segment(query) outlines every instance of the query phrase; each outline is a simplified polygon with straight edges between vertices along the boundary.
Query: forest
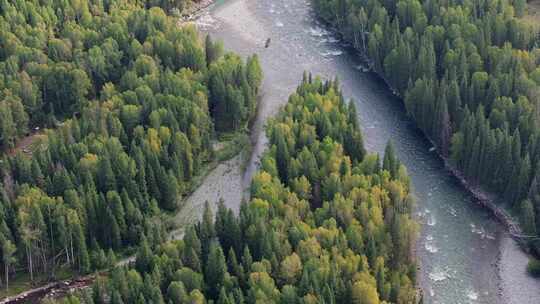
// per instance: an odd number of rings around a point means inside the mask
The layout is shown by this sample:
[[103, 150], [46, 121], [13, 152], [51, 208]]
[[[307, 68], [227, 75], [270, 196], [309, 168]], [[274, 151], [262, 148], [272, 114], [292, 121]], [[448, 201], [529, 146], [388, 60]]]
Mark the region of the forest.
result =
[[143, 237], [134, 267], [116, 269], [109, 277], [99, 279], [90, 291], [66, 299], [62, 302], [76, 304], [123, 303], [349, 303], [362, 304], [395, 303], [416, 303], [416, 264], [412, 252], [418, 228], [411, 218], [414, 201], [410, 192], [410, 182], [405, 168], [395, 156], [392, 144], [388, 144], [382, 162], [377, 154], [366, 154], [354, 102], [346, 103], [336, 81], [325, 81], [306, 75], [301, 84], [275, 119], [271, 120], [267, 127], [269, 146], [261, 161], [261, 168], [252, 180], [250, 203], [243, 203], [238, 216], [220, 204], [214, 217], [208, 203], [200, 223], [188, 229], [182, 240], [161, 243]]
[[[177, 19], [169, 15], [172, 4], [176, 7], [185, 1], [82, 0], [18, 1], [0, 0], [0, 161], [0, 264], [2, 268], [1, 285], [8, 289], [10, 277], [24, 274], [32, 284], [44, 279], [54, 279], [59, 270], [82, 274], [113, 266], [116, 255], [141, 244], [159, 244], [165, 240], [165, 226], [154, 216], [177, 209], [181, 199], [193, 186], [193, 179], [215, 155], [212, 143], [221, 134], [243, 132], [254, 113], [262, 73], [256, 54], [244, 60], [234, 53], [225, 53], [221, 44], [199, 35], [192, 26], [177, 26]], [[18, 149], [18, 142], [39, 136], [39, 141], [30, 148]]]
[[[368, 59], [373, 70], [383, 77], [387, 82], [403, 99], [408, 113], [424, 133], [433, 140], [441, 154], [464, 175], [470, 184], [497, 194], [519, 218], [525, 235], [538, 235], [540, 231], [540, 51], [538, 47], [540, 40], [538, 29], [523, 21], [527, 6], [526, 0], [500, 0], [492, 1], [476, 0], [454, 1], [426, 0], [362, 0], [356, 1], [334, 0], [313, 0], [314, 9], [321, 18], [332, 25], [348, 41]], [[540, 241], [529, 244], [540, 256]]]

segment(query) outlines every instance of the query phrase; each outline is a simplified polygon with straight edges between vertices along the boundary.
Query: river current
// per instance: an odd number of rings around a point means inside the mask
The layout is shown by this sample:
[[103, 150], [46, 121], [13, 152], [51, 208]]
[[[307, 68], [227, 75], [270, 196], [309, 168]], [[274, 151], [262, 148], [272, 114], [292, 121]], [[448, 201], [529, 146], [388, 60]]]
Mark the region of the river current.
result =
[[[195, 22], [199, 29], [224, 42], [226, 48], [246, 56], [257, 52], [265, 74], [260, 108], [252, 131], [253, 149], [244, 174], [238, 168], [240, 161], [236, 158], [222, 165], [222, 169], [208, 177], [192, 201], [215, 200], [216, 192], [231, 207], [238, 211], [239, 189], [248, 189], [252, 175], [257, 169], [259, 157], [266, 147], [264, 122], [278, 111], [301, 80], [304, 70], [329, 78], [339, 77], [345, 98], [352, 98], [356, 102], [367, 150], [382, 154], [387, 141], [392, 140], [401, 161], [406, 165], [414, 187], [413, 192], [417, 200], [416, 216], [421, 225], [416, 251], [419, 265], [419, 286], [424, 290], [424, 303], [520, 303], [540, 303], [540, 282], [526, 275], [527, 257], [508, 236], [503, 227], [477, 205], [472, 197], [444, 167], [443, 161], [432, 151], [432, 147], [407, 116], [402, 103], [376, 74], [369, 72], [355, 53], [322, 25], [314, 15], [309, 0], [222, 0], [200, 15]], [[264, 48], [267, 38], [271, 39], [270, 47]]]

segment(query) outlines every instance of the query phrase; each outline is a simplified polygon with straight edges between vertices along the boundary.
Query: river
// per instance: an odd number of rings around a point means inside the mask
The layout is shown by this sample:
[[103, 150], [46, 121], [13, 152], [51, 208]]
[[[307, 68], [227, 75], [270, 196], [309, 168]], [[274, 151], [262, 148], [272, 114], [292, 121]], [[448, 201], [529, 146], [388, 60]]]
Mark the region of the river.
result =
[[[221, 0], [195, 20], [198, 28], [223, 41], [226, 48], [246, 56], [254, 53], [258, 53], [265, 75], [259, 112], [253, 127], [252, 138], [254, 146], [244, 174], [238, 168], [240, 161], [236, 158], [222, 165], [221, 169], [210, 174], [192, 201], [197, 202], [215, 198], [218, 192], [228, 206], [238, 210], [240, 198], [239, 189], [248, 189], [252, 175], [257, 169], [259, 157], [266, 147], [267, 141], [264, 132], [264, 122], [276, 113], [302, 78], [303, 71], [309, 71], [324, 77], [339, 77], [345, 96], [356, 101], [367, 150], [382, 153], [388, 140], [392, 140], [400, 159], [407, 167], [414, 186], [413, 191], [417, 199], [416, 217], [422, 225], [416, 248], [419, 265], [419, 285], [424, 291], [424, 303], [521, 303], [540, 303], [540, 282], [526, 275], [527, 257], [509, 237], [502, 226], [476, 204], [472, 197], [444, 167], [443, 162], [434, 152], [430, 152], [431, 145], [415, 127], [413, 122], [406, 116], [402, 103], [376, 75], [366, 70], [358, 56], [319, 23], [312, 11], [309, 0]], [[271, 39], [270, 47], [264, 48], [267, 38]]]

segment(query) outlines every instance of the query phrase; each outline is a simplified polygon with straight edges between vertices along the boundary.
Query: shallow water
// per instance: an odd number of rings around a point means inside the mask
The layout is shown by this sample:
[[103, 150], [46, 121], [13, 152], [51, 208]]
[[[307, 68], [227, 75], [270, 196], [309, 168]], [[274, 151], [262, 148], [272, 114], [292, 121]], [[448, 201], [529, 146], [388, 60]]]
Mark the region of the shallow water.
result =
[[[226, 48], [245, 55], [258, 52], [264, 72], [263, 95], [258, 116], [253, 128], [253, 152], [244, 175], [236, 174], [234, 185], [239, 185], [246, 190], [257, 167], [259, 158], [267, 143], [263, 129], [266, 119], [275, 114], [298, 84], [305, 70], [327, 77], [339, 76], [345, 97], [355, 99], [367, 149], [373, 152], [382, 153], [387, 142], [391, 139], [401, 160], [407, 167], [412, 180], [417, 201], [416, 215], [422, 226], [416, 249], [420, 266], [419, 283], [424, 291], [424, 303], [540, 303], [540, 282], [527, 276], [525, 271], [526, 257], [506, 234], [502, 226], [476, 204], [473, 199], [445, 169], [442, 160], [430, 150], [431, 146], [406, 115], [401, 102], [376, 75], [368, 71], [356, 55], [321, 24], [317, 22], [307, 0], [231, 0], [222, 1], [200, 17], [196, 23], [200, 29], [224, 41]], [[234, 193], [237, 187], [228, 187], [222, 181], [219, 186], [221, 196], [229, 206], [237, 206], [239, 201], [238, 195]], [[211, 199], [216, 194], [209, 187], [207, 193]], [[263, 47], [269, 37], [271, 42], [268, 48]], [[217, 183], [211, 179], [209, 185]]]

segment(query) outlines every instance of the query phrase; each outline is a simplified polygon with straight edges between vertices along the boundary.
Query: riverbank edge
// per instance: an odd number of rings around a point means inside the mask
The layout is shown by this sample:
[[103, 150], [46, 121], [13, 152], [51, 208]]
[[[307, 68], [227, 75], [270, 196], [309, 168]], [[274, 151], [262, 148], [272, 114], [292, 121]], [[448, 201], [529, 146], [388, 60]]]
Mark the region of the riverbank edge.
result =
[[[497, 194], [484, 190], [480, 186], [474, 185], [465, 177], [464, 173], [451, 164], [450, 159], [441, 153], [433, 139], [428, 136], [424, 131], [417, 127], [416, 123], [413, 119], [415, 126], [421, 133], [425, 139], [427, 139], [434, 148], [436, 153], [443, 162], [446, 170], [452, 174], [460, 183], [473, 197], [478, 204], [490, 212], [506, 229], [517, 243], [521, 245], [520, 239], [514, 236], [522, 233], [520, 225], [514, 221], [514, 217], [510, 215], [506, 209], [498, 205], [494, 202], [496, 198], [500, 198]], [[367, 64], [368, 70], [382, 80], [394, 95], [404, 104], [404, 98], [390, 83], [382, 73], [376, 71], [372, 60], [364, 53], [353, 46], [351, 47], [363, 62]], [[343, 37], [342, 33], [321, 17], [317, 16], [317, 19], [326, 25], [334, 34], [338, 35], [343, 42], [350, 43]], [[525, 247], [523, 250], [528, 253]]]
[[[415, 124], [416, 129], [420, 131], [423, 137], [428, 140], [435, 149], [436, 154], [443, 162], [445, 168], [475, 200], [476, 204], [488, 211], [494, 218], [497, 221], [503, 225], [506, 231], [510, 236], [519, 246], [521, 250], [530, 256], [530, 250], [525, 242], [517, 236], [522, 234], [522, 230], [520, 226], [508, 212], [506, 209], [495, 203], [495, 200], [500, 197], [496, 194], [485, 190], [467, 180], [463, 172], [453, 166], [449, 158], [445, 156], [441, 153], [433, 139], [428, 136], [424, 131], [419, 128], [414, 120], [412, 120]], [[375, 75], [382, 80], [391, 92], [405, 105], [404, 98], [390, 83], [386, 77], [375, 69], [373, 62], [366, 54], [354, 46], [350, 45], [350, 49], [367, 65], [367, 70]], [[314, 12], [315, 18], [319, 21], [324, 24], [326, 28], [339, 37], [340, 40], [348, 44], [352, 43], [344, 38], [343, 34], [329, 22]], [[423, 291], [418, 281], [416, 283], [419, 298], [417, 299], [418, 303], [423, 303]], [[497, 263], [500, 264], [500, 256]], [[500, 269], [500, 265], [497, 265], [497, 269]], [[416, 249], [414, 253], [416, 259]], [[417, 265], [419, 269], [422, 265]]]
[[[498, 197], [495, 193], [488, 192], [468, 181], [463, 172], [462, 172], [452, 165], [451, 160], [447, 157], [443, 155], [437, 147], [436, 143], [423, 131], [417, 127], [416, 123], [413, 119], [415, 126], [434, 148], [437, 155], [443, 162], [445, 168], [473, 198], [476, 204], [489, 212], [493, 216], [495, 220], [502, 224], [509, 235], [519, 246], [522, 251], [529, 255], [530, 251], [525, 242], [515, 236], [522, 234], [521, 226], [515, 222], [513, 217], [503, 208], [497, 205], [494, 201]], [[375, 74], [379, 79], [383, 80], [385, 84], [402, 103], [404, 106], [404, 99], [382, 74], [376, 71], [371, 60], [364, 54], [355, 48], [353, 48], [360, 57], [368, 66], [370, 72]], [[418, 295], [418, 303], [423, 303], [423, 290], [418, 281], [416, 283]], [[500, 276], [500, 266], [501, 258], [499, 253], [497, 259], [497, 276]], [[341, 38], [342, 35], [336, 31]], [[418, 264], [418, 269], [422, 266]]]
[[[433, 139], [428, 136], [424, 131], [417, 127], [416, 122], [412, 120], [415, 124], [415, 126], [430, 143], [435, 149], [435, 151], [439, 158], [443, 161], [445, 169], [454, 177], [458, 180], [460, 184], [474, 199], [476, 203], [491, 213], [498, 222], [502, 224], [510, 235], [520, 246], [526, 253], [530, 252], [521, 239], [515, 236], [523, 234], [520, 226], [504, 207], [500, 206], [494, 202], [500, 196], [492, 192], [487, 191], [469, 181], [463, 172], [456, 168], [451, 162], [449, 158], [441, 153]], [[375, 73], [404, 105], [404, 98], [399, 93], [380, 72], [377, 72], [374, 68], [372, 61], [364, 54], [359, 51], [358, 52], [364, 62], [368, 64], [370, 72]]]

